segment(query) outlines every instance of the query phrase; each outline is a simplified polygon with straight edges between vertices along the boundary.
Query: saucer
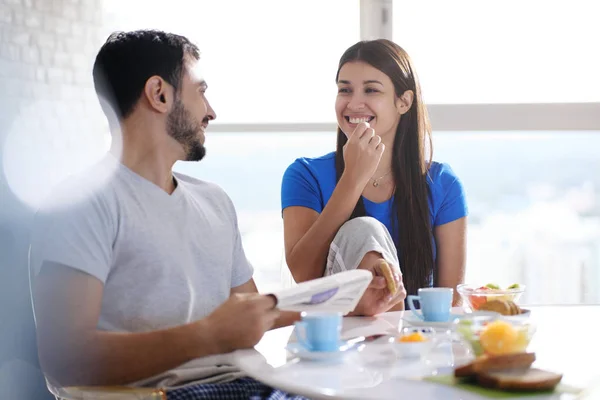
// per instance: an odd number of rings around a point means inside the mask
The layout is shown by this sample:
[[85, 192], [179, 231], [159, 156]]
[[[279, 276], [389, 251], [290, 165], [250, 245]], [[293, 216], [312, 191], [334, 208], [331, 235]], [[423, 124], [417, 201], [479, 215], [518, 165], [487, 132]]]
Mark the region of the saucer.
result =
[[405, 312], [405, 314], [401, 319], [410, 325], [420, 327], [426, 327], [441, 328], [445, 329], [452, 328], [454, 324], [453, 323], [457, 318], [461, 318], [463, 316], [460, 314], [450, 314], [449, 320], [445, 322], [440, 322], [426, 321], [422, 320], [416, 316], [411, 312]]
[[363, 346], [352, 343], [341, 341], [339, 345], [339, 351], [309, 351], [299, 343], [289, 343], [286, 347], [287, 350], [294, 355], [302, 359], [317, 361], [335, 360], [343, 357], [348, 354], [353, 349], [359, 350]]

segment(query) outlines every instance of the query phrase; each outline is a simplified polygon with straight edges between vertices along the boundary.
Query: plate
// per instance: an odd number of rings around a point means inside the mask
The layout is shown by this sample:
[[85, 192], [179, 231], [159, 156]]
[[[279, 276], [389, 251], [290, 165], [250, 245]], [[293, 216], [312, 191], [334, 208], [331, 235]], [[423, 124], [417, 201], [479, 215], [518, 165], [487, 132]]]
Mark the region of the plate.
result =
[[286, 347], [287, 350], [294, 355], [302, 359], [316, 361], [327, 361], [340, 359], [349, 353], [353, 350], [357, 350], [360, 351], [365, 346], [351, 343], [341, 340], [338, 351], [309, 351], [299, 343], [289, 343]]
[[426, 321], [422, 320], [416, 316], [411, 312], [406, 312], [402, 319], [402, 320], [410, 325], [414, 326], [423, 327], [443, 328], [446, 329], [451, 328], [455, 325], [453, 323], [455, 319], [462, 317], [462, 314], [451, 314], [449, 320], [446, 322], [438, 322]]

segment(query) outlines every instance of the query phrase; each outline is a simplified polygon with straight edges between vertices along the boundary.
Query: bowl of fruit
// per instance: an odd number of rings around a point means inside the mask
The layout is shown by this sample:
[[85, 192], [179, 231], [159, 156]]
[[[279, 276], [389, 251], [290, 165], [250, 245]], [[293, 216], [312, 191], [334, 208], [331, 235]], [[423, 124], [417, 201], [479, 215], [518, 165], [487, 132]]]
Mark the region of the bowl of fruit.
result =
[[[461, 297], [463, 302], [463, 306], [467, 312], [482, 310], [489, 311], [497, 311], [486, 309], [486, 303], [491, 302], [495, 300], [507, 302], [511, 308], [510, 302], [511, 303], [517, 304], [521, 296], [525, 290], [525, 286], [517, 283], [511, 285], [504, 289], [503, 289], [497, 284], [490, 283], [483, 286], [475, 286], [467, 284], [462, 284], [457, 286], [457, 290]], [[510, 312], [509, 315], [519, 314], [515, 308], [514, 312]]]
[[528, 320], [513, 320], [497, 315], [482, 313], [475, 313], [473, 314], [467, 314], [454, 322], [456, 326], [456, 331], [471, 347], [475, 356], [488, 355], [497, 355], [519, 353], [525, 352], [535, 332], [535, 325]]

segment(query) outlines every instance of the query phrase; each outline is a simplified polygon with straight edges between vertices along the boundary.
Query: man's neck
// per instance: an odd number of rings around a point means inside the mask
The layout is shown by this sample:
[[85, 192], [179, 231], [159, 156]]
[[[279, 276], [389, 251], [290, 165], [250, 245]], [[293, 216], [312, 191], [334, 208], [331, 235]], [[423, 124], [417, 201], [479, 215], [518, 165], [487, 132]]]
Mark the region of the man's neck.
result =
[[175, 184], [172, 172], [172, 168], [178, 158], [175, 154], [174, 149], [170, 148], [168, 143], [161, 142], [161, 137], [164, 138], [164, 135], [156, 135], [149, 130], [145, 132], [139, 129], [128, 129], [124, 125], [123, 134], [119, 137], [113, 136], [113, 141], [110, 152], [125, 166], [132, 171], [149, 181], [153, 183], [169, 194], [175, 190]]

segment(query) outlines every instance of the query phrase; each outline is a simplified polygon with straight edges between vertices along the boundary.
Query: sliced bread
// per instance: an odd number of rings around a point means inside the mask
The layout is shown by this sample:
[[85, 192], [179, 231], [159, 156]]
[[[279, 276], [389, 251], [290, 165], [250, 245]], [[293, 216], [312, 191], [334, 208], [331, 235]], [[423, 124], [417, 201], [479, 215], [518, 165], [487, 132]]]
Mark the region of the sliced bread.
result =
[[478, 358], [469, 364], [459, 367], [454, 370], [454, 375], [457, 377], [472, 377], [477, 374], [485, 372], [521, 368], [528, 368], [532, 365], [536, 358], [534, 353], [524, 353], [517, 353], [492, 356], [485, 355]]
[[480, 385], [486, 387], [505, 390], [519, 390], [530, 391], [551, 390], [555, 388], [562, 379], [562, 375], [552, 372], [535, 368], [519, 368], [515, 369], [483, 372], [477, 374], [477, 380]]

